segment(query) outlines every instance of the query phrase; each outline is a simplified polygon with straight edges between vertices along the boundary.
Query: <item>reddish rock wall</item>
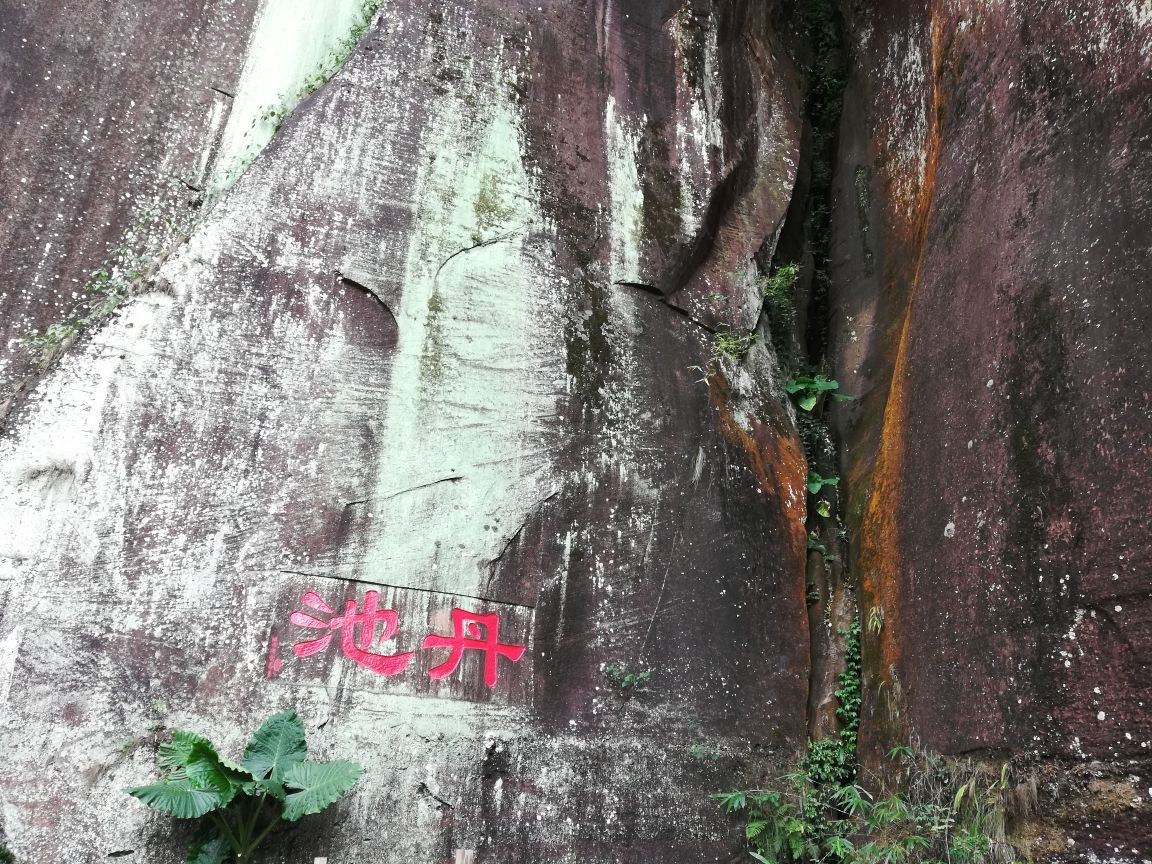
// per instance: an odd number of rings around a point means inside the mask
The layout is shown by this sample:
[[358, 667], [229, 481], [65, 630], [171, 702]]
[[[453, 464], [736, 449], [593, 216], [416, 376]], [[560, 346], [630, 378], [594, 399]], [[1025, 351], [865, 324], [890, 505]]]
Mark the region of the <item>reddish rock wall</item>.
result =
[[[1152, 307], [1141, 298], [1150, 271], [1149, 60], [1152, 20], [1135, 4], [954, 3], [851, 5], [848, 21], [856, 60], [845, 109], [838, 180], [833, 323], [838, 376], [862, 400], [840, 411], [839, 426], [852, 493], [856, 562], [869, 606], [882, 606], [885, 623], [879, 637], [866, 639], [865, 744], [876, 749], [913, 734], [931, 750], [996, 759], [1016, 755], [1127, 778], [1146, 797], [1152, 732], [1152, 593], [1149, 589], [1147, 490], [1141, 479], [1150, 445], [1148, 333]], [[1147, 805], [1125, 805], [1064, 819], [1068, 852], [1133, 861], [1152, 844]]]
[[0, 406], [32, 367], [32, 356], [18, 341], [61, 319], [75, 307], [88, 276], [122, 240], [127, 227], [148, 209], [181, 216], [196, 193], [185, 184], [203, 185], [236, 89], [257, 0], [135, 4], [84, 0], [55, 0], [51, 3], [7, 2], [0, 18], [0, 179], [5, 211], [0, 227]]
[[[805, 461], [767, 337], [739, 361], [714, 356], [715, 332], [742, 334], [763, 323], [756, 259], [770, 260], [790, 204], [807, 194], [802, 150], [805, 49], [796, 3], [576, 0], [564, 2], [388, 2], [344, 69], [298, 108], [247, 173], [112, 321], [89, 331], [10, 416], [0, 444], [0, 734], [10, 768], [0, 780], [4, 837], [21, 861], [180, 860], [170, 825], [117, 791], [146, 778], [165, 727], [195, 727], [236, 750], [265, 713], [297, 706], [319, 754], [357, 758], [369, 768], [352, 799], [284, 838], [269, 860], [644, 862], [729, 860], [741, 839], [706, 794], [792, 767], [816, 714], [829, 720], [837, 651], [822, 605], [805, 611]], [[832, 413], [849, 503], [850, 570], [831, 569], [837, 586], [860, 582], [862, 614], [881, 608], [884, 627], [865, 636], [863, 755], [871, 766], [897, 741], [999, 763], [1038, 783], [1041, 811], [1011, 824], [1034, 859], [1147, 859], [1152, 623], [1142, 470], [1150, 445], [1144, 285], [1149, 271], [1149, 13], [1141, 3], [880, 2], [843, 5], [850, 76], [834, 173], [829, 341], [842, 391], [860, 396]], [[184, 180], [205, 185], [237, 79], [275, 60], [250, 30], [301, 11], [273, 0], [167, 9], [128, 2], [12, 8], [0, 22], [0, 184], [12, 203], [0, 230], [7, 397], [31, 366], [12, 340], [57, 319], [140, 207], [185, 208]], [[303, 658], [292, 647], [316, 635], [289, 618], [311, 590], [337, 611], [374, 590], [399, 619], [391, 653], [414, 653], [402, 675], [381, 676], [336, 642]], [[501, 639], [527, 649], [489, 688], [474, 655], [444, 680], [427, 674], [445, 655], [421, 647], [425, 635], [451, 633], [453, 609], [499, 616]], [[622, 692], [606, 669], [651, 670], [643, 692]]]

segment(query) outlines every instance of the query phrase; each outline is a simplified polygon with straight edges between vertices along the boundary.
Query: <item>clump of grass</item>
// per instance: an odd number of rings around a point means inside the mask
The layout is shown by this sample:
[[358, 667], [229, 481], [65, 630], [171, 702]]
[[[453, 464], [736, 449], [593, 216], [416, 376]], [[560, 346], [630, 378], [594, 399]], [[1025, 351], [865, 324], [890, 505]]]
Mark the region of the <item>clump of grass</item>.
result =
[[725, 358], [736, 361], [742, 360], [747, 354], [751, 347], [759, 337], [754, 333], [742, 334], [728, 331], [714, 333], [713, 342], [713, 359], [717, 360]]

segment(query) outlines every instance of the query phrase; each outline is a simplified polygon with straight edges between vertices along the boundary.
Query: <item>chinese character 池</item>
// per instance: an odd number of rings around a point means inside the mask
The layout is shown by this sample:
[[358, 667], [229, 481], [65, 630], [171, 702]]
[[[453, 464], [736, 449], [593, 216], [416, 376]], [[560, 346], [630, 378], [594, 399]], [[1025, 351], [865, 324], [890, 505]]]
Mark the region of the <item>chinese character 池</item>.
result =
[[[366, 592], [362, 611], [358, 611], [356, 601], [346, 600], [344, 615], [337, 615], [316, 592], [308, 591], [301, 597], [301, 605], [330, 617], [323, 619], [308, 612], [294, 610], [289, 619], [293, 624], [312, 630], [339, 631], [341, 649], [345, 656], [362, 666], [384, 676], [400, 675], [409, 665], [415, 652], [388, 654], [374, 650], [396, 637], [399, 629], [399, 617], [393, 609], [378, 609], [379, 592], [371, 590]], [[491, 689], [498, 681], [499, 658], [503, 657], [512, 662], [520, 661], [526, 646], [501, 643], [499, 639], [499, 616], [495, 613], [481, 615], [454, 608], [451, 613], [453, 632], [451, 636], [429, 634], [422, 641], [422, 649], [449, 648], [449, 654], [443, 662], [427, 671], [430, 677], [437, 680], [445, 679], [456, 670], [466, 651], [481, 651], [484, 657], [484, 682]], [[325, 649], [333, 639], [335, 632], [327, 632], [323, 635], [293, 644], [294, 653], [302, 659]], [[383, 625], [377, 636], [378, 625]]]
[[[346, 601], [345, 614], [323, 621], [305, 612], [294, 611], [289, 618], [292, 623], [311, 629], [341, 630], [341, 648], [345, 656], [362, 666], [385, 676], [394, 676], [404, 671], [411, 661], [414, 652], [394, 654], [378, 654], [371, 651], [374, 643], [381, 644], [393, 638], [398, 631], [398, 614], [392, 610], [377, 610], [378, 591], [371, 590], [366, 592], [363, 612], [357, 612], [355, 600]], [[324, 649], [334, 637], [332, 632], [319, 638], [295, 644], [293, 648], [297, 656], [303, 658]], [[317, 611], [332, 615], [333, 611], [315, 592], [306, 592], [300, 603]], [[378, 623], [384, 624], [378, 640], [374, 639]], [[353, 639], [356, 626], [360, 626], [360, 638], [358, 643]]]

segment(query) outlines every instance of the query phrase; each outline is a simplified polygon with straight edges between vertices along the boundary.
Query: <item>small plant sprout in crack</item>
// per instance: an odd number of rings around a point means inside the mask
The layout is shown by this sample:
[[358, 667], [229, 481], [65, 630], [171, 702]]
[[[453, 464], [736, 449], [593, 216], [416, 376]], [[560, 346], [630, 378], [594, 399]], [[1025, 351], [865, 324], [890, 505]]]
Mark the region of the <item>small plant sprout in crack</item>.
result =
[[807, 549], [811, 551], [818, 551], [822, 556], [826, 564], [837, 560], [835, 555], [829, 553], [827, 546], [819, 541], [818, 535], [814, 532], [810, 532], [807, 536]]
[[869, 610], [868, 625], [868, 630], [872, 633], [879, 634], [883, 628], [884, 622], [884, 609], [880, 606], [874, 606]]
[[652, 669], [647, 669], [631, 672], [625, 663], [607, 665], [604, 669], [604, 675], [611, 685], [623, 692], [633, 691], [644, 688], [651, 677]]
[[[814, 470], [810, 470], [808, 476], [806, 484], [809, 492], [814, 495], [819, 494], [825, 486], [837, 487], [840, 478], [838, 476], [824, 477]], [[820, 514], [824, 516], [829, 514]]]
[[758, 338], [758, 333], [740, 334], [726, 331], [714, 333], [713, 344], [713, 359], [727, 358], [736, 361], [742, 360]]
[[722, 331], [713, 334], [711, 355], [704, 366], [697, 365], [687, 367], [692, 371], [700, 373], [696, 383], [709, 384], [718, 370], [718, 366], [726, 360], [739, 362], [743, 360], [752, 346], [759, 337], [756, 333], [741, 334], [728, 331]]
[[835, 380], [829, 379], [823, 375], [819, 374], [814, 376], [797, 376], [789, 379], [784, 387], [789, 395], [797, 396], [797, 405], [806, 412], [811, 412], [815, 407], [821, 396], [826, 392], [831, 394], [833, 399], [840, 401], [851, 401], [854, 397], [834, 392], [839, 388], [839, 383]]
[[364, 769], [347, 759], [328, 762], [308, 761], [304, 725], [293, 710], [270, 716], [252, 737], [239, 764], [222, 757], [209, 740], [193, 732], [174, 730], [171, 741], [158, 747], [159, 782], [125, 790], [148, 806], [181, 819], [201, 819], [189, 842], [186, 860], [195, 864], [222, 864], [226, 861], [246, 864], [253, 852], [277, 826], [323, 810], [350, 791]]
[[829, 518], [831, 514], [831, 505], [827, 500], [821, 499], [816, 502], [815, 509], [819, 516], [826, 518]]

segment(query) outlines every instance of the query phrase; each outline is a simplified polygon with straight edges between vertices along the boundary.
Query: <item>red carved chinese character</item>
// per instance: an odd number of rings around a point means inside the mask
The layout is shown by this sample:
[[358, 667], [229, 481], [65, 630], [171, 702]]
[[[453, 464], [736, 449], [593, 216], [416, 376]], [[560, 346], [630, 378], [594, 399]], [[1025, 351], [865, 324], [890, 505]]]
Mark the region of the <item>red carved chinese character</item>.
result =
[[[341, 648], [345, 656], [373, 671], [386, 676], [400, 675], [411, 661], [414, 651], [391, 655], [372, 653], [373, 644], [381, 645], [396, 636], [398, 628], [398, 615], [394, 610], [377, 610], [378, 591], [370, 590], [365, 593], [364, 610], [357, 613], [357, 604], [352, 600], [347, 600], [345, 614], [325, 621], [301, 611], [294, 611], [289, 619], [293, 624], [315, 630], [329, 629], [341, 631]], [[332, 641], [333, 633], [328, 633], [319, 638], [294, 644], [293, 649], [297, 656], [302, 658], [322, 650]], [[331, 615], [333, 611], [314, 591], [303, 594], [301, 604], [314, 610]], [[376, 635], [377, 625], [382, 622], [384, 627], [377, 640]], [[360, 629], [358, 644], [353, 633], [358, 625]]]
[[[498, 614], [477, 615], [455, 608], [451, 613], [454, 630], [453, 637], [434, 635], [425, 636], [422, 647], [449, 647], [452, 651], [445, 662], [429, 670], [429, 676], [435, 679], [443, 679], [452, 673], [459, 664], [465, 650], [481, 650], [485, 652], [484, 679], [488, 687], [494, 687], [497, 681], [497, 664], [499, 656], [504, 656], [514, 662], [519, 660], [525, 651], [525, 646], [501, 644], [498, 640]], [[484, 626], [484, 638], [480, 638], [479, 627]], [[467, 624], [467, 635], [464, 631]]]

